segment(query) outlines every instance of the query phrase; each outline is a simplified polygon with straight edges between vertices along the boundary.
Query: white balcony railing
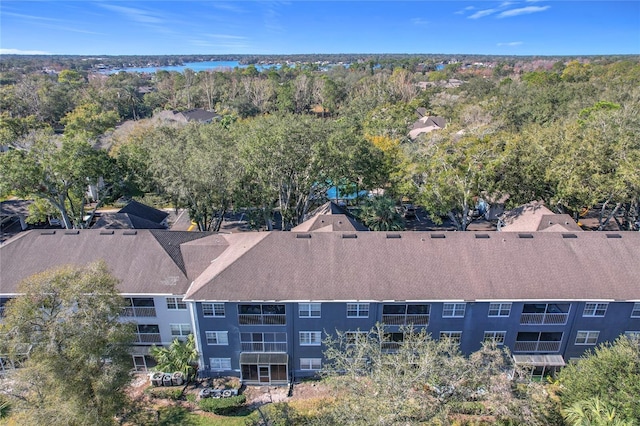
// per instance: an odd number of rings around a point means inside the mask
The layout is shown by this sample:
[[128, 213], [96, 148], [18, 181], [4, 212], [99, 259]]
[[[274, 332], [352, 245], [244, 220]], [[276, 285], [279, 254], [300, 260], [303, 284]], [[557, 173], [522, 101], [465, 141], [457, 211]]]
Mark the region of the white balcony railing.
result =
[[561, 341], [516, 341], [513, 350], [515, 352], [558, 352], [560, 348]]
[[276, 314], [239, 314], [239, 318], [238, 320], [240, 325], [286, 325], [286, 315]]
[[160, 333], [137, 333], [136, 336], [134, 343], [146, 344], [155, 343], [161, 343], [161, 337]]
[[520, 320], [520, 324], [548, 325], [562, 325], [567, 323], [568, 313], [522, 313]]
[[155, 307], [123, 307], [121, 313], [121, 317], [156, 317], [156, 312]]
[[247, 352], [287, 352], [287, 342], [241, 342], [242, 351]]
[[427, 326], [429, 322], [429, 314], [383, 314], [382, 318], [382, 322], [387, 325], [407, 325], [411, 324], [416, 325], [421, 325]]

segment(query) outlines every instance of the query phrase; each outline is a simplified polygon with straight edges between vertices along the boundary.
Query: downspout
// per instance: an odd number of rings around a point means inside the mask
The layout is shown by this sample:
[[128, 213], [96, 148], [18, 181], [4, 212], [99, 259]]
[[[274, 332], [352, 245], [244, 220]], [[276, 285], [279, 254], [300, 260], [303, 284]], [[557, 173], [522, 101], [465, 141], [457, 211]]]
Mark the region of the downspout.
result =
[[201, 341], [199, 322], [197, 317], [196, 306], [196, 301], [191, 301], [187, 302], [189, 307], [189, 313], [191, 318], [191, 322], [194, 326], [194, 339], [198, 353], [198, 359], [199, 367], [198, 371], [203, 372], [205, 367]]

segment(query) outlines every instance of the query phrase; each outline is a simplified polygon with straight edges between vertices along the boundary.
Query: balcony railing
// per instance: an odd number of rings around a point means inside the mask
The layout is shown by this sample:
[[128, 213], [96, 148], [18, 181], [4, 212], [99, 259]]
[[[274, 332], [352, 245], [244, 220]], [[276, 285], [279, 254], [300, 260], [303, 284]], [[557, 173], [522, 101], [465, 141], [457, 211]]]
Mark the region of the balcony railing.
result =
[[157, 343], [161, 343], [161, 337], [160, 333], [137, 333], [136, 336], [134, 343], [146, 344]]
[[382, 322], [387, 325], [407, 325], [411, 324], [416, 325], [422, 325], [426, 326], [429, 322], [429, 314], [383, 314], [382, 318]]
[[241, 342], [242, 351], [249, 352], [287, 352], [287, 342]]
[[522, 313], [520, 321], [520, 324], [551, 325], [562, 325], [567, 323], [568, 313]]
[[558, 352], [560, 348], [561, 341], [516, 341], [513, 350], [515, 352]]
[[121, 313], [121, 317], [156, 317], [156, 312], [155, 307], [123, 307]]
[[385, 351], [389, 351], [394, 352], [399, 350], [402, 344], [402, 342], [383, 342], [381, 348]]
[[239, 325], [286, 325], [286, 315], [276, 314], [269, 315], [261, 314], [239, 314]]

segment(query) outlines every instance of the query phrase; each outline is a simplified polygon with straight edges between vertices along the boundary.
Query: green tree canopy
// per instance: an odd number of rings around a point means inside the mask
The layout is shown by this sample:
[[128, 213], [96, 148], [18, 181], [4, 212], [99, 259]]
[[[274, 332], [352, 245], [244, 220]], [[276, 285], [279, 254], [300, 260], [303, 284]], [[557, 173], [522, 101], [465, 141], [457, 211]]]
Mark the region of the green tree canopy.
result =
[[637, 421], [640, 417], [640, 360], [640, 347], [637, 339], [632, 339], [622, 336], [613, 343], [604, 343], [582, 357], [574, 363], [569, 364], [561, 370], [557, 377], [559, 388], [558, 394], [563, 408], [570, 411], [593, 403], [596, 397], [609, 412], [613, 409], [620, 420]]
[[109, 184], [115, 180], [116, 171], [114, 161], [110, 159], [105, 151], [95, 149], [87, 142], [80, 139], [61, 139], [46, 131], [40, 131], [29, 150], [12, 150], [0, 155], [0, 168], [2, 175], [0, 182], [0, 195], [12, 194], [17, 196], [43, 198], [47, 200], [57, 209], [66, 228], [84, 228], [85, 197], [89, 185], [98, 185], [101, 177], [105, 188], [109, 188]]
[[64, 266], [31, 276], [20, 284], [17, 296], [6, 304], [5, 317], [1, 326], [7, 338], [2, 341], [9, 353], [18, 356], [16, 348], [32, 345], [29, 357], [15, 373], [15, 384], [10, 393], [13, 404], [12, 415], [18, 424], [40, 424], [81, 426], [89, 424], [100, 425], [115, 425], [114, 416], [125, 407], [126, 399], [123, 389], [130, 381], [131, 357], [128, 351], [134, 336], [132, 326], [119, 320], [119, 314], [124, 303], [116, 288], [117, 280], [110, 275], [104, 263], [100, 262], [82, 266]]

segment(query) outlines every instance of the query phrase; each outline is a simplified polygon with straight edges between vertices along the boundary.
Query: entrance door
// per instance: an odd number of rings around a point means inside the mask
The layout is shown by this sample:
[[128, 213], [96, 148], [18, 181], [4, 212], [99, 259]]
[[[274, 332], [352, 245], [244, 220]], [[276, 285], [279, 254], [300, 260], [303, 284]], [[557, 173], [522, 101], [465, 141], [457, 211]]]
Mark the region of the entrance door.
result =
[[270, 381], [270, 371], [269, 366], [259, 366], [259, 382], [262, 383], [269, 383]]

